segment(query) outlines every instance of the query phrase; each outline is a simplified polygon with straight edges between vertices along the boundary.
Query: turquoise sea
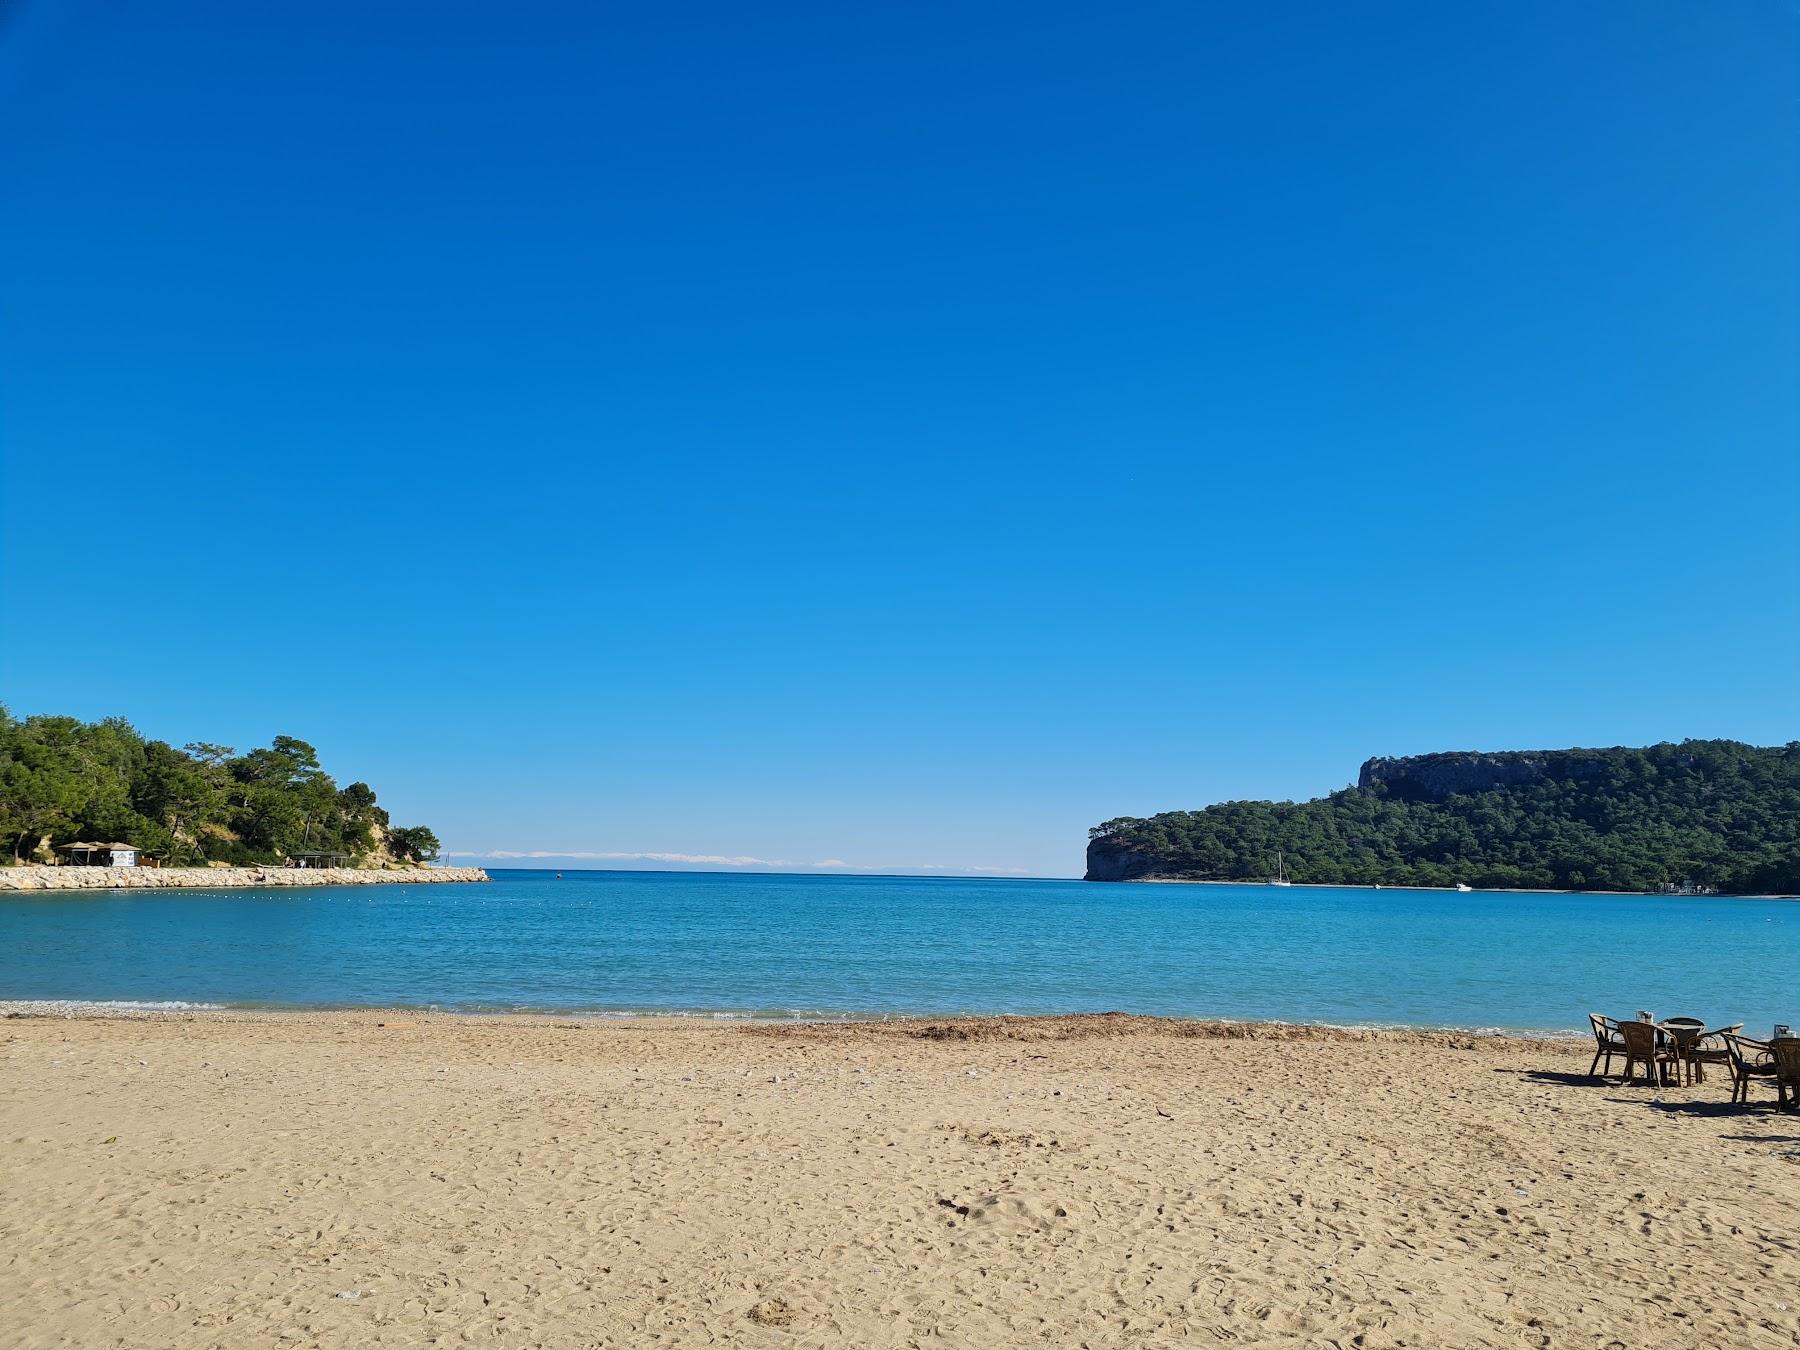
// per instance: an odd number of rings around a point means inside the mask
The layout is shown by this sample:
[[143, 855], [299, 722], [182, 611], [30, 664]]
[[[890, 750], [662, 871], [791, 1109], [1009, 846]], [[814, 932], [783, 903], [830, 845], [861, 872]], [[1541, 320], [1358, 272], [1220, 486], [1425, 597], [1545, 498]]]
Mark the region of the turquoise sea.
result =
[[1588, 1010], [1743, 1021], [1753, 1033], [1800, 1020], [1800, 901], [1088, 883], [1063, 881], [801, 876], [495, 870], [493, 884], [11, 896], [0, 900], [0, 998], [300, 1007], [409, 1006], [449, 1009], [795, 1016], [1124, 1011], [1241, 1019], [1577, 1032]]

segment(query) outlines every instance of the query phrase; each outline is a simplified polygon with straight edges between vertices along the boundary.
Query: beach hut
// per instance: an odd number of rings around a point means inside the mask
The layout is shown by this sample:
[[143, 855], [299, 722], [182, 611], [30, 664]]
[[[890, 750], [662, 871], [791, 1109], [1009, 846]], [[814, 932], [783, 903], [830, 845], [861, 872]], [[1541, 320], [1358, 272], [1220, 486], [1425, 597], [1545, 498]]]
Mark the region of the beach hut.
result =
[[58, 846], [57, 852], [67, 855], [64, 860], [66, 865], [91, 866], [133, 867], [138, 866], [138, 854], [135, 846], [123, 843], [78, 842]]
[[346, 866], [348, 862], [348, 854], [336, 851], [304, 851], [291, 854], [287, 857], [286, 865], [291, 868], [329, 868]]

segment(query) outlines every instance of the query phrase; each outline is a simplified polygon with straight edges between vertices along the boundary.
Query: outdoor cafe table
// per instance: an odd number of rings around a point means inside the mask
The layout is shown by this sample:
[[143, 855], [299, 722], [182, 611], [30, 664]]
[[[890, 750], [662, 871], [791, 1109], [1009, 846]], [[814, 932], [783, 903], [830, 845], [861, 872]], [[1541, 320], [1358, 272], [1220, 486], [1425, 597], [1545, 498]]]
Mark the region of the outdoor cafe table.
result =
[[1703, 1065], [1695, 1056], [1705, 1030], [1705, 1024], [1697, 1018], [1676, 1017], [1665, 1019], [1656, 1026], [1668, 1035], [1674, 1046], [1679, 1060], [1687, 1065], [1694, 1081], [1704, 1081]]

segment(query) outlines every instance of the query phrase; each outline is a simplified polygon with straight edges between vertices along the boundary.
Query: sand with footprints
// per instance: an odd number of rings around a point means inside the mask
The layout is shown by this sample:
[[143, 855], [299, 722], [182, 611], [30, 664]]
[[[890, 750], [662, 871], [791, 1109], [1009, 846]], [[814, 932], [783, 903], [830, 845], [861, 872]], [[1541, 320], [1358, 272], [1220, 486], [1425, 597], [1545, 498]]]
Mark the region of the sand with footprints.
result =
[[1220, 1027], [1112, 1017], [834, 1026], [479, 1017], [360, 1013], [13, 1016], [0, 1025], [0, 1346], [1055, 1346], [1277, 1344], [1360, 1346], [1778, 1346], [1800, 1339], [1800, 1118], [1729, 1109], [1723, 1082], [1665, 1090], [1590, 1084], [1581, 1046], [1438, 1034]]

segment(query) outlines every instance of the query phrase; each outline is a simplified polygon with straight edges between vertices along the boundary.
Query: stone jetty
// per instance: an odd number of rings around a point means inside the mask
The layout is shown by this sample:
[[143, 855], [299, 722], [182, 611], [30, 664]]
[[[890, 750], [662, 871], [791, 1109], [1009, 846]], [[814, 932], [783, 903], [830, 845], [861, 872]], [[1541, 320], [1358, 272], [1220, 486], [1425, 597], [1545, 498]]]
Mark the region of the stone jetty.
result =
[[406, 883], [461, 883], [490, 881], [483, 868], [447, 867], [415, 867], [384, 869], [338, 868], [241, 867], [162, 868], [23, 865], [0, 867], [0, 891], [238, 888], [285, 886], [375, 885]]

